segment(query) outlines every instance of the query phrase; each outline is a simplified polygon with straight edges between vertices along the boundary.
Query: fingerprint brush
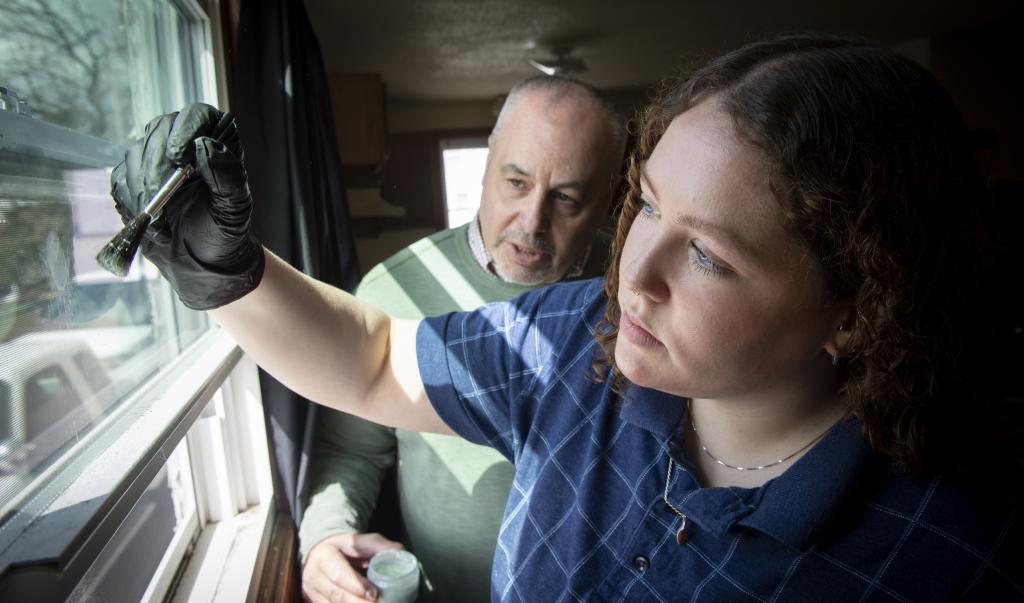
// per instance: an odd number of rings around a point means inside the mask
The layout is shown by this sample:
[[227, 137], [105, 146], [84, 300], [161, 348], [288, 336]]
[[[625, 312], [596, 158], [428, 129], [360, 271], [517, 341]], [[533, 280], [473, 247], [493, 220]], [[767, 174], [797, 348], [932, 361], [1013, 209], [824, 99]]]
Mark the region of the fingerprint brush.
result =
[[141, 241], [155, 214], [162, 209], [180, 187], [194, 173], [194, 168], [189, 164], [176, 169], [155, 194], [141, 213], [127, 223], [101, 250], [96, 257], [98, 264], [111, 273], [122, 277], [126, 275], [139, 247]]
[[[130, 221], [101, 249], [96, 258], [100, 266], [113, 274], [122, 277], [126, 275], [139, 247], [146, 230], [156, 215], [196, 170], [192, 165], [185, 165], [176, 169], [153, 196], [143, 211]], [[223, 113], [213, 129], [212, 138], [224, 143], [238, 134], [234, 127], [234, 121], [229, 113]]]

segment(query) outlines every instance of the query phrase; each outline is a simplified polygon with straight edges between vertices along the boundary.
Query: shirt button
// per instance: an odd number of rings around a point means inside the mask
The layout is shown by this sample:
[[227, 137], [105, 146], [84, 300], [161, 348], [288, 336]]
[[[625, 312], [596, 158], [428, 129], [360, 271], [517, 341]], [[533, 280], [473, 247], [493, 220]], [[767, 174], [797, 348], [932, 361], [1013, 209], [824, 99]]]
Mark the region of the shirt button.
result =
[[649, 559], [641, 555], [639, 555], [634, 558], [633, 563], [634, 567], [640, 572], [646, 572], [650, 565]]

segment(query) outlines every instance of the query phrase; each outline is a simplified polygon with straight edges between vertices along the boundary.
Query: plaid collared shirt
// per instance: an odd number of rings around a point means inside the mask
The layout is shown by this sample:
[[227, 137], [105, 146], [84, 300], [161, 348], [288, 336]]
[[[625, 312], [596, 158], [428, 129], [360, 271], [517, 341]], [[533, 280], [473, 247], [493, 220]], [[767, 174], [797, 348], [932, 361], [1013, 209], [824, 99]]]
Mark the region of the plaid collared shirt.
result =
[[[416, 337], [420, 369], [432, 403], [446, 423], [466, 439], [496, 448], [516, 464], [516, 475], [502, 522], [492, 573], [492, 601], [934, 601], [954, 599], [985, 601], [1024, 600], [1020, 555], [1023, 537], [1017, 499], [993, 482], [964, 471], [951, 471], [940, 477], [907, 477], [871, 452], [854, 418], [838, 425], [782, 475], [758, 488], [701, 488], [683, 451], [685, 403], [681, 398], [635, 386], [622, 401], [613, 396], [609, 385], [588, 379], [596, 348], [592, 333], [606, 306], [599, 279], [555, 285], [473, 311], [425, 319]], [[681, 519], [663, 500], [670, 460], [675, 468], [667, 485], [667, 499], [688, 517], [686, 544], [675, 543]]]
[[[495, 269], [493, 258], [486, 247], [483, 240], [478, 214], [471, 223], [467, 231], [467, 235], [472, 252], [475, 259], [479, 265], [495, 276], [500, 276]], [[577, 278], [582, 275], [592, 248], [589, 244], [583, 255], [577, 261], [572, 264], [567, 272], [562, 278], [567, 279]]]

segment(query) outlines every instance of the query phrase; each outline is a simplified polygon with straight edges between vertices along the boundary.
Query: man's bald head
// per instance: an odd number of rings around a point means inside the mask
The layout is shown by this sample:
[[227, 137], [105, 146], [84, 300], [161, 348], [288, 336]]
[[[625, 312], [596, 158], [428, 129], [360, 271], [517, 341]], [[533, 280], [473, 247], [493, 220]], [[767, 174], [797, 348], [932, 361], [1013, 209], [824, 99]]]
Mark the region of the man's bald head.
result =
[[613, 154], [620, 163], [625, 151], [626, 135], [625, 122], [611, 98], [603, 91], [582, 81], [569, 77], [540, 75], [521, 80], [508, 92], [491, 133], [492, 138], [497, 135], [518, 102], [525, 95], [542, 95], [550, 108], [564, 102], [577, 104], [582, 107], [589, 107], [603, 115], [612, 136], [612, 147], [608, 152]]

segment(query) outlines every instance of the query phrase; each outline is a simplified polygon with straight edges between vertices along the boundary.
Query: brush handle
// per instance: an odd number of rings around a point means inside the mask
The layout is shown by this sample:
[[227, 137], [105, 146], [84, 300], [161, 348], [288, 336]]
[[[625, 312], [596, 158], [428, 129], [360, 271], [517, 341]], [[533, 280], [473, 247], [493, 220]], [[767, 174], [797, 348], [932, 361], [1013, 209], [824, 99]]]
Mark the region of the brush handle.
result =
[[164, 207], [173, 195], [189, 177], [196, 171], [192, 165], [186, 165], [176, 169], [155, 194], [143, 211], [143, 213], [153, 216]]

